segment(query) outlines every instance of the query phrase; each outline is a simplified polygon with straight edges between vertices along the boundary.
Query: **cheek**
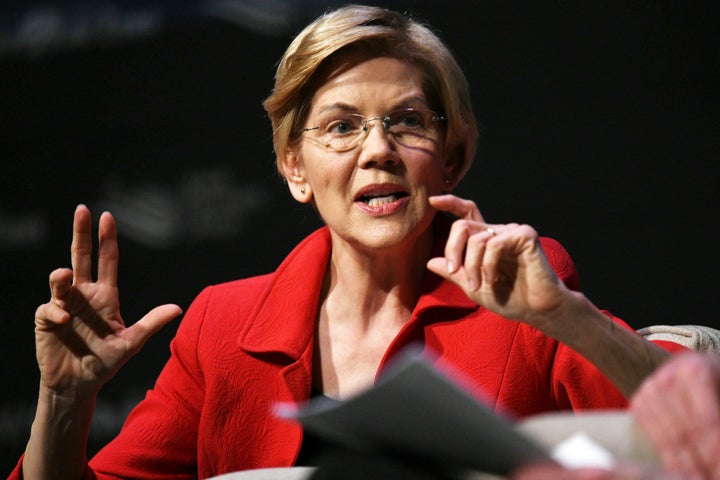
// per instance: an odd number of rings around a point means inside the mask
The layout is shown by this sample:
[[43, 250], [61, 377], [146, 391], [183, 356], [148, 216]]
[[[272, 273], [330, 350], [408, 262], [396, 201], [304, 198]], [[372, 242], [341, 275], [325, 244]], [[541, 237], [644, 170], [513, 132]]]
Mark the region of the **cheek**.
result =
[[341, 162], [331, 163], [319, 168], [315, 165], [311, 168], [306, 169], [307, 178], [313, 190], [314, 196], [321, 202], [325, 199], [330, 199], [330, 203], [333, 203], [331, 199], [346, 192], [351, 181], [354, 170]]
[[438, 156], [431, 158], [425, 158], [424, 160], [417, 163], [417, 180], [422, 184], [426, 185], [431, 194], [439, 192], [446, 187], [445, 180], [446, 176], [446, 169], [444, 166], [444, 160]]

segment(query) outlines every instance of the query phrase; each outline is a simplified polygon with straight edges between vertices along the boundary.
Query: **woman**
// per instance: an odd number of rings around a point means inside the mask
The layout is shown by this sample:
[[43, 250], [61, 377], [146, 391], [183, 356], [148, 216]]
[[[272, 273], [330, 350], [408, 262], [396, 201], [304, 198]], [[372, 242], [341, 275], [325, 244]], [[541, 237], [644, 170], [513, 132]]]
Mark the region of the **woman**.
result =
[[371, 385], [394, 355], [408, 344], [419, 342], [453, 364], [495, 408], [520, 417], [547, 410], [624, 407], [629, 396], [669, 353], [641, 338], [620, 320], [598, 310], [579, 292], [573, 263], [558, 242], [540, 238], [529, 225], [487, 225], [474, 203], [449, 194], [467, 171], [475, 152], [476, 132], [467, 83], [449, 51], [430, 30], [396, 12], [352, 5], [321, 16], [294, 39], [278, 67], [274, 91], [264, 104], [272, 122], [278, 169], [296, 201], [312, 204], [327, 225], [300, 243], [274, 273], [206, 288], [191, 305], [171, 346], [172, 354], [153, 389], [130, 415], [120, 435], [87, 464], [85, 448], [94, 401], [99, 389], [152, 334], [181, 312], [177, 305], [161, 305], [127, 329], [120, 315], [116, 281], [118, 253], [114, 220], [107, 212], [99, 220], [98, 281], [91, 281], [91, 213], [82, 205], [75, 211], [71, 269], [56, 270], [50, 276], [51, 300], [36, 313], [36, 342], [41, 381], [37, 414], [24, 458], [11, 478], [94, 478], [205, 478], [230, 471], [302, 464], [306, 459], [301, 428], [269, 413], [277, 401], [303, 402], [318, 393], [342, 400]]

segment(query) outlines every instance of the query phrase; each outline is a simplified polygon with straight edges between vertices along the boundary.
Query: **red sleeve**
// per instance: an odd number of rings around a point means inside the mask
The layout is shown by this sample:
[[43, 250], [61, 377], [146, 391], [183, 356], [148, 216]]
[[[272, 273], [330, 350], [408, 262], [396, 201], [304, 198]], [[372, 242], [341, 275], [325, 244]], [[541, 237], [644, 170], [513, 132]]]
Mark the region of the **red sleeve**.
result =
[[[16, 466], [10, 474], [6, 480], [23, 480], [24, 476], [22, 470], [22, 463], [25, 455], [23, 455]], [[86, 467], [83, 477], [78, 480], [96, 480], [94, 473], [91, 469]]]
[[693, 350], [678, 343], [672, 341], [662, 340], [651, 340], [651, 342], [657, 345], [671, 353], [674, 354], [690, 351]]
[[[576, 352], [562, 343], [558, 344], [553, 364], [552, 383], [553, 394], [561, 408], [574, 410], [603, 409], [618, 409], [627, 408], [628, 402], [624, 395], [592, 363]], [[620, 319], [612, 319], [616, 322], [629, 329]]]
[[[627, 400], [624, 396], [593, 364], [571, 349], [563, 344], [558, 344], [553, 369], [553, 391], [560, 404], [573, 410], [627, 408]], [[686, 347], [673, 342], [665, 341], [651, 341], [672, 354], [687, 351]], [[617, 325], [629, 330], [635, 331], [622, 320], [604, 311]]]
[[[620, 392], [598, 369], [582, 356], [563, 344], [558, 344], [552, 368], [552, 382], [553, 392], [561, 408], [570, 408], [574, 410], [591, 409], [626, 408], [627, 400]], [[579, 276], [575, 266], [569, 254], [561, 244], [552, 238], [542, 237], [540, 241], [546, 256], [559, 278], [572, 290], [578, 290], [580, 286]], [[672, 354], [688, 349], [673, 342], [663, 341], [652, 341]], [[620, 326], [629, 330], [634, 330], [627, 323], [607, 312], [603, 312], [613, 321]]]
[[[82, 480], [113, 480], [129, 478], [188, 480], [197, 478], [197, 456], [196, 451], [199, 417], [204, 395], [203, 377], [197, 359], [197, 344], [209, 293], [207, 288], [190, 306], [171, 344], [171, 356], [158, 378], [154, 387], [130, 414], [117, 437], [107, 445], [91, 460]], [[23, 480], [21, 458], [7, 480]]]
[[197, 478], [197, 443], [200, 414], [204, 397], [204, 381], [197, 355], [197, 346], [209, 294], [207, 288], [190, 306], [170, 346], [171, 356], [158, 378], [154, 387], [130, 414], [119, 434], [90, 461], [90, 466], [100, 479], [134, 478], [171, 479], [176, 480]]
[[565, 284], [569, 289], [577, 291], [580, 285], [579, 275], [571, 257], [564, 247], [557, 241], [551, 238], [545, 237], [541, 237], [540, 242], [544, 252], [556, 274]]

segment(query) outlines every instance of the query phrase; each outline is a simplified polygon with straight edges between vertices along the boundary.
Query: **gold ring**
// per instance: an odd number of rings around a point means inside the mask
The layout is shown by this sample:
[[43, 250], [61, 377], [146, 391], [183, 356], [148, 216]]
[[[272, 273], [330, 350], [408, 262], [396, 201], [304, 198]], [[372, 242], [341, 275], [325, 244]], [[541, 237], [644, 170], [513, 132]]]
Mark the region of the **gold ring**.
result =
[[491, 227], [487, 227], [485, 231], [493, 236], [497, 235], [496, 234], [495, 230]]

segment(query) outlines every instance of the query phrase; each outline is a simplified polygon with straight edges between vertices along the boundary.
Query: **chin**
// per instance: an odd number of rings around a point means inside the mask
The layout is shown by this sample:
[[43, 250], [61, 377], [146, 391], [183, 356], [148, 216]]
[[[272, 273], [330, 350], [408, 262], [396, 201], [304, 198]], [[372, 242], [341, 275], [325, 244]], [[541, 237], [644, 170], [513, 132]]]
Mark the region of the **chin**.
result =
[[395, 250], [402, 247], [401, 252], [409, 252], [417, 241], [428, 228], [421, 228], [416, 224], [407, 221], [407, 219], [393, 222], [379, 222], [364, 229], [358, 232], [355, 238], [357, 243], [367, 249], [376, 250]]

